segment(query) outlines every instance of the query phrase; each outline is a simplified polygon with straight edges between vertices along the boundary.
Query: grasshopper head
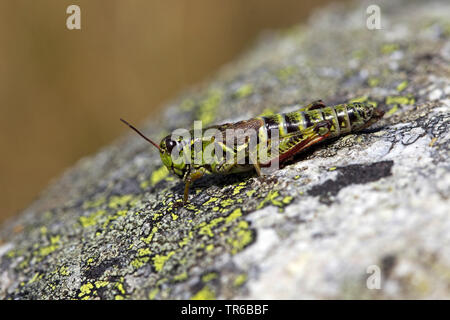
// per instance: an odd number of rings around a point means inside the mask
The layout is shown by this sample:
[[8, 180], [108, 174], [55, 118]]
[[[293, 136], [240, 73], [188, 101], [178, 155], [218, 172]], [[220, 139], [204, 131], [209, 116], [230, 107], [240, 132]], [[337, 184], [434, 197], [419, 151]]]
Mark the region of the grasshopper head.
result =
[[178, 141], [172, 139], [170, 135], [164, 138], [163, 138], [160, 144], [160, 156], [163, 163], [169, 170], [182, 179], [185, 176], [189, 168], [186, 164], [184, 150], [184, 144], [182, 140]]
[[172, 172], [176, 175], [181, 178], [185, 177], [189, 171], [189, 165], [186, 165], [187, 162], [185, 158], [184, 147], [185, 143], [181, 140], [177, 141], [172, 139], [170, 135], [164, 138], [159, 145], [147, 137], [135, 127], [123, 119], [119, 119], [124, 123], [159, 150], [161, 159], [164, 165]]

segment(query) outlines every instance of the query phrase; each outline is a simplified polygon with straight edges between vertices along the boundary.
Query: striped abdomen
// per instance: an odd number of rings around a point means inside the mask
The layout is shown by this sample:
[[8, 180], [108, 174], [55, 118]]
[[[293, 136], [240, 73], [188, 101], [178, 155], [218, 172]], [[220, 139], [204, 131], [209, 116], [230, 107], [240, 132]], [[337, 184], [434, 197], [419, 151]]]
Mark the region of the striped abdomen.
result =
[[329, 120], [332, 124], [330, 137], [334, 137], [351, 132], [354, 124], [360, 124], [361, 118], [354, 104], [343, 104], [306, 111], [296, 111], [288, 113], [271, 115], [259, 118], [264, 121], [264, 126], [259, 129], [264, 130], [267, 134], [267, 138], [271, 139], [271, 130], [277, 130], [280, 138], [293, 133], [305, 130], [324, 120]]

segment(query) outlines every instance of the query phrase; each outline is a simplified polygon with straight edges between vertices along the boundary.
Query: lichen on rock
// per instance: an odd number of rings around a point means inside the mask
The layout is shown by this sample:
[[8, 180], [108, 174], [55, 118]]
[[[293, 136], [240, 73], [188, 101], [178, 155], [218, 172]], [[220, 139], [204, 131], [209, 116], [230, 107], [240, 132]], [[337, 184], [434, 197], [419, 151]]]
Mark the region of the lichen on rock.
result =
[[[450, 4], [444, 1], [425, 3], [418, 1], [385, 1], [381, 3], [383, 30], [367, 30], [363, 17], [368, 3], [335, 5], [318, 11], [305, 25], [264, 37], [253, 49], [220, 72], [205, 86], [180, 97], [170, 104], [162, 122], [149, 121], [147, 131], [153, 138], [180, 127], [189, 127], [194, 120], [201, 119], [209, 124], [241, 120], [266, 112], [290, 111], [313, 100], [322, 99], [328, 104], [356, 101], [370, 101], [386, 111], [385, 117], [371, 128], [313, 148], [271, 175], [259, 178], [252, 173], [205, 177], [194, 184], [189, 204], [180, 209], [184, 185], [162, 168], [157, 154], [136, 136], [131, 134], [78, 163], [53, 184], [28, 209], [0, 229], [0, 299], [96, 299], [333, 298], [450, 298], [450, 219], [448, 214], [450, 189], [449, 145], [450, 97], [450, 27], [447, 14]], [[377, 267], [382, 274], [380, 290], [367, 288], [367, 279]]]

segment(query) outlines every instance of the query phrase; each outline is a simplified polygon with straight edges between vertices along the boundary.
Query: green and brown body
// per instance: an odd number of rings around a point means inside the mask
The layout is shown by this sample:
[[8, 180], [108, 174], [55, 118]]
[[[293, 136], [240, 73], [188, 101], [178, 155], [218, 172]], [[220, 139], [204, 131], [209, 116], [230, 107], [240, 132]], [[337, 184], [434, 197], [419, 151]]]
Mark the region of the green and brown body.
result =
[[[169, 170], [182, 179], [185, 183], [184, 201], [187, 202], [190, 183], [207, 173], [216, 174], [228, 174], [246, 171], [255, 170], [261, 176], [261, 168], [270, 166], [274, 161], [280, 164], [313, 145], [319, 142], [363, 129], [367, 127], [382, 117], [383, 113], [370, 104], [362, 103], [354, 103], [326, 106], [320, 99], [294, 112], [259, 117], [233, 123], [228, 123], [203, 129], [199, 138], [191, 138], [187, 141], [170, 135], [164, 138], [159, 146], [144, 136], [137, 129], [126, 123], [159, 149], [162, 162]], [[255, 132], [255, 143], [251, 143], [249, 138], [235, 140], [234, 135], [229, 136], [229, 132], [243, 132], [251, 131]], [[212, 145], [222, 152], [222, 157], [216, 156], [210, 157], [206, 160], [202, 151]], [[220, 134], [220, 139], [203, 134], [209, 129], [213, 129]], [[195, 133], [191, 130], [191, 136], [195, 137]], [[274, 145], [277, 152], [272, 153]], [[263, 147], [266, 152], [262, 155]]]
[[[297, 111], [287, 113], [255, 118], [234, 123], [228, 123], [212, 127], [223, 133], [223, 138], [219, 143], [209, 137], [200, 136], [201, 141], [193, 139], [189, 141], [192, 157], [190, 163], [183, 162], [177, 165], [172, 162], [171, 152], [173, 147], [187, 142], [172, 140], [171, 136], [164, 138], [161, 143], [161, 157], [164, 164], [174, 173], [185, 181], [186, 185], [185, 192], [185, 200], [187, 200], [189, 184], [206, 173], [221, 174], [227, 174], [253, 170], [254, 168], [260, 174], [261, 167], [269, 166], [271, 162], [275, 160], [281, 163], [298, 153], [319, 142], [363, 129], [381, 117], [382, 113], [369, 104], [359, 103], [342, 104], [328, 107], [319, 100]], [[231, 148], [227, 143], [225, 133], [229, 130], [248, 130], [250, 129], [257, 130], [257, 146], [264, 144], [270, 150], [273, 132], [276, 132], [278, 150], [277, 155], [272, 157], [269, 151], [263, 160], [258, 154], [252, 158], [252, 153], [247, 140], [242, 143], [231, 143]], [[210, 144], [218, 144], [225, 154], [233, 154], [234, 161], [226, 161], [225, 157], [220, 158], [216, 161], [198, 161], [194, 161], [194, 146], [198, 142], [204, 148]], [[211, 128], [205, 128], [204, 132]], [[246, 159], [241, 159], [242, 155]]]

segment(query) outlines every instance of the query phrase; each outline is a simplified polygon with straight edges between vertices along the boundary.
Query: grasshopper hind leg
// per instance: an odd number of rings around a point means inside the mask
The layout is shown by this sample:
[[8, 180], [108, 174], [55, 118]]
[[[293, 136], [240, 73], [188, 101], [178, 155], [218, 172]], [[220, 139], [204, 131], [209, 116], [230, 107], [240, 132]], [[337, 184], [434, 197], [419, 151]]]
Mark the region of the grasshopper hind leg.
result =
[[273, 158], [266, 162], [263, 162], [259, 164], [262, 167], [266, 167], [270, 166], [275, 161], [281, 163], [291, 158], [297, 154], [305, 150], [315, 144], [324, 140], [329, 137], [331, 132], [332, 122], [328, 120], [324, 120], [317, 123], [313, 126], [307, 129], [303, 130], [284, 138], [280, 141], [279, 150], [279, 155]]

